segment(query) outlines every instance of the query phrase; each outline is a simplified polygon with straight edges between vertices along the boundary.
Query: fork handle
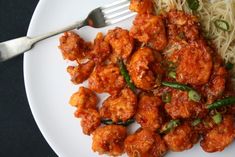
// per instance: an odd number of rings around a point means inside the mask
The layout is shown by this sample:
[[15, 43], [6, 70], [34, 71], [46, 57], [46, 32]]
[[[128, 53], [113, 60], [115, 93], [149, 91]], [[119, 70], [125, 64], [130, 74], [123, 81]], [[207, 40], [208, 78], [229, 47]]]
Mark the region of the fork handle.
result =
[[86, 25], [85, 21], [78, 21], [73, 24], [63, 28], [59, 29], [55, 31], [49, 32], [45, 34], [40, 35], [35, 37], [27, 37], [27, 36], [14, 39], [3, 42], [0, 43], [0, 62], [2, 62], [12, 58], [21, 54], [31, 49], [35, 43], [39, 42], [40, 41], [51, 37], [57, 35], [66, 31], [72, 30], [77, 28], [78, 29]]

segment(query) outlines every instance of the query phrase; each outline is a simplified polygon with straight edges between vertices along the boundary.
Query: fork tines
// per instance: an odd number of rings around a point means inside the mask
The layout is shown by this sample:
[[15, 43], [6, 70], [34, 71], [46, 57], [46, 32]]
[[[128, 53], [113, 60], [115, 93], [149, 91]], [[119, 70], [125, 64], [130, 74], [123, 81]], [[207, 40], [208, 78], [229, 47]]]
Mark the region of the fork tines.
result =
[[119, 0], [107, 5], [106, 5], [102, 7], [101, 8], [103, 15], [104, 13], [105, 22], [108, 24], [113, 24], [121, 21], [131, 17], [137, 14], [135, 13], [130, 11], [129, 8], [130, 3], [129, 0]]

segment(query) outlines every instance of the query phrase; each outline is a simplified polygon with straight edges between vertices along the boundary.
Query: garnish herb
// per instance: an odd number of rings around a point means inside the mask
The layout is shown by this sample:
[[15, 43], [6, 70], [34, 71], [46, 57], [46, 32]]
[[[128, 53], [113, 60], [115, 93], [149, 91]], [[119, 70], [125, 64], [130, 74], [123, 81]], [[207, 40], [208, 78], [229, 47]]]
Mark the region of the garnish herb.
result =
[[167, 103], [171, 102], [171, 94], [168, 92], [164, 92], [166, 93], [163, 93], [162, 97], [162, 101], [165, 103]]
[[111, 124], [120, 125], [127, 126], [135, 122], [135, 120], [134, 119], [130, 119], [125, 122], [121, 121], [115, 122], [117, 123], [114, 122], [110, 119], [103, 119], [102, 118], [101, 123], [108, 125], [113, 125]]
[[198, 0], [187, 0], [188, 6], [191, 10], [195, 11], [199, 8], [199, 4], [200, 5]]
[[217, 124], [220, 124], [222, 121], [222, 115], [218, 112], [212, 117], [213, 121]]
[[201, 123], [201, 119], [199, 118], [195, 119], [191, 124], [192, 126], [196, 126]]
[[207, 109], [211, 110], [214, 109], [224, 106], [231, 105], [235, 105], [235, 97], [229, 97], [225, 98], [218, 100], [215, 102], [207, 106]]
[[173, 129], [174, 128], [178, 126], [179, 124], [180, 126], [180, 120], [170, 120], [172, 121], [168, 122], [160, 132], [161, 133], [167, 133]]
[[119, 59], [118, 62], [119, 68], [121, 73], [125, 80], [127, 84], [133, 92], [134, 90], [135, 92], [136, 88], [135, 86], [131, 81], [130, 76], [123, 61], [124, 60]]
[[218, 19], [214, 21], [215, 26], [219, 29], [223, 30], [224, 31], [229, 31], [229, 23], [227, 21], [219, 19]]

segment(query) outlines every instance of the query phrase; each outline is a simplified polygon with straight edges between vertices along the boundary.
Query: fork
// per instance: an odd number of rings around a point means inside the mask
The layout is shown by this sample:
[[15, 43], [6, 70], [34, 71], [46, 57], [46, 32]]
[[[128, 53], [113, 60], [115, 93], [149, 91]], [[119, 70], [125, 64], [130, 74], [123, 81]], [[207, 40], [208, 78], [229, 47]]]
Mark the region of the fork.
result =
[[0, 43], [0, 62], [2, 62], [12, 58], [21, 54], [31, 49], [34, 45], [36, 43], [42, 40], [46, 39], [64, 32], [69, 31], [74, 29], [78, 29], [84, 26], [90, 26], [95, 28], [99, 28], [114, 24], [120, 22], [133, 16], [137, 14], [133, 12], [131, 12], [128, 8], [129, 4], [130, 4], [129, 0], [118, 0], [114, 2], [113, 3], [102, 6], [95, 9], [90, 12], [85, 20], [78, 21], [68, 26], [55, 31], [49, 32], [45, 34], [34, 37], [27, 37], [27, 36], [14, 39], [10, 40]]

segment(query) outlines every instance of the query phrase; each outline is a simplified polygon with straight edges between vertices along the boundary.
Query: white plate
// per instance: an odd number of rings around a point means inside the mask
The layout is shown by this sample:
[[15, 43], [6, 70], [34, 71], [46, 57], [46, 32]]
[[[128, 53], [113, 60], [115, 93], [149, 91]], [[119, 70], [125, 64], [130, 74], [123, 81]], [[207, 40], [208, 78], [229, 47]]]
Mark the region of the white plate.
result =
[[[70, 81], [70, 78], [66, 71], [68, 63], [62, 59], [62, 56], [57, 47], [59, 43], [58, 41], [59, 35], [38, 43], [30, 52], [26, 53], [24, 57], [24, 72], [25, 84], [28, 100], [35, 120], [45, 138], [49, 144], [58, 155], [62, 157], [98, 157], [99, 155], [91, 151], [91, 137], [83, 135], [80, 125], [80, 121], [73, 116], [74, 108], [67, 104], [72, 93], [78, 90], [78, 86], [73, 85]], [[89, 11], [103, 4], [111, 3], [113, 0], [50, 0], [40, 0], [32, 19], [28, 32], [28, 36], [33, 36], [60, 28], [80, 19], [84, 19]], [[169, 153], [166, 157], [196, 157], [200, 156], [211, 157], [234, 157], [235, 149], [235, 143], [221, 153], [208, 154], [203, 152], [201, 148], [197, 145], [193, 149], [179, 153]], [[126, 28], [129, 28], [131, 24], [131, 19], [113, 26], [101, 29], [95, 29], [87, 27], [82, 28], [78, 32], [84, 39], [91, 40], [95, 37], [96, 33], [101, 31], [104, 32], [113, 27], [118, 26]]]

